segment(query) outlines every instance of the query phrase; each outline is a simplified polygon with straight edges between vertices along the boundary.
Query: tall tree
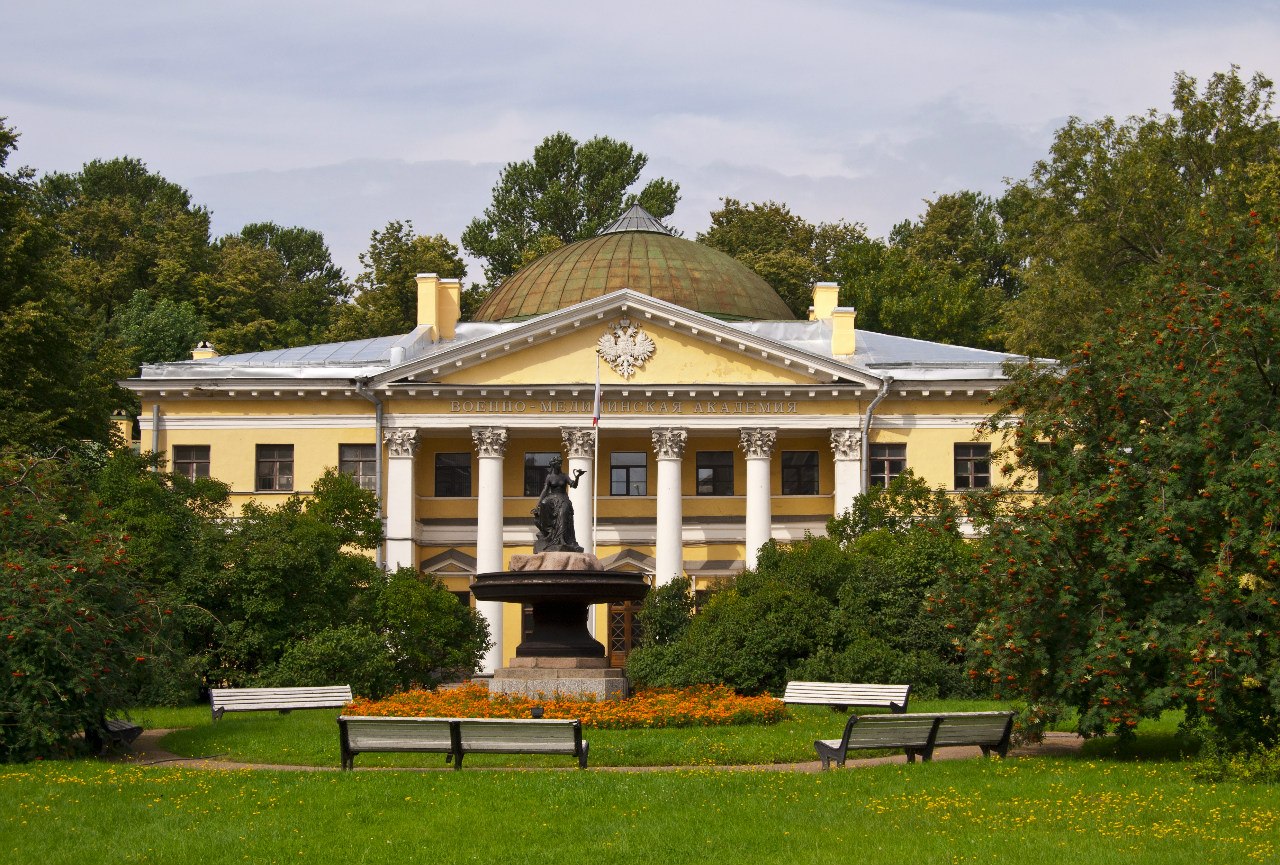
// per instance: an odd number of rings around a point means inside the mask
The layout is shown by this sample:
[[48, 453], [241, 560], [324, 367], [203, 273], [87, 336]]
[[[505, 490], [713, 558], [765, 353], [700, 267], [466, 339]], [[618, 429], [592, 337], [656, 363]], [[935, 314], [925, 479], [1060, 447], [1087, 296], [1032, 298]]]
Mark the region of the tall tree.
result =
[[78, 439], [106, 440], [112, 408], [122, 405], [126, 395], [113, 382], [128, 374], [128, 366], [110, 344], [97, 340], [73, 295], [66, 287], [58, 264], [64, 254], [61, 239], [39, 213], [38, 192], [30, 169], [5, 170], [8, 159], [16, 148], [17, 132], [0, 121], [0, 401], [5, 407], [0, 416], [0, 443], [14, 444], [27, 449], [46, 449]]
[[442, 235], [416, 235], [412, 222], [396, 220], [372, 234], [369, 249], [359, 256], [364, 269], [356, 281], [359, 292], [354, 302], [341, 307], [329, 337], [336, 340], [352, 340], [406, 333], [417, 325], [417, 301], [416, 274], [435, 273], [444, 278], [464, 278], [467, 269], [457, 248]]
[[1229, 72], [1213, 74], [1200, 91], [1194, 78], [1180, 73], [1173, 83], [1173, 111], [1167, 114], [1149, 113], [1120, 122], [1111, 117], [1089, 124], [1075, 117], [1057, 133], [1048, 158], [1036, 164], [1029, 178], [1013, 185], [1005, 196], [1014, 255], [1023, 263], [1026, 288], [1009, 310], [1006, 339], [1013, 350], [1044, 356], [1063, 356], [1109, 326], [1109, 310], [1132, 310], [1139, 302], [1145, 275], [1162, 271], [1172, 241], [1201, 210], [1241, 206], [1250, 187], [1250, 170], [1280, 158], [1280, 127], [1271, 113], [1274, 95], [1272, 82], [1260, 74], [1245, 81], [1234, 66]]
[[125, 157], [106, 161], [91, 161], [76, 174], [56, 173], [45, 176], [39, 183], [44, 208], [63, 237], [69, 254], [63, 259], [64, 278], [86, 308], [108, 320], [141, 289], [155, 298], [166, 297], [176, 302], [194, 300], [194, 277], [208, 270], [210, 258], [208, 209], [193, 205], [187, 190], [148, 170], [140, 160]]
[[988, 550], [981, 574], [957, 593], [975, 626], [964, 640], [971, 676], [991, 682], [1000, 694], [1026, 699], [1032, 728], [1073, 707], [1085, 735], [1131, 731], [1140, 719], [1181, 707], [1189, 722], [1231, 746], [1265, 745], [1280, 740], [1280, 549], [1274, 529], [1280, 522], [1280, 434], [1275, 427], [1280, 395], [1280, 164], [1254, 175], [1269, 201], [1223, 202], [1185, 221], [1180, 237], [1163, 239], [1164, 269], [1135, 285], [1136, 311], [1110, 317], [1114, 324], [1072, 355], [1066, 368], [1021, 368], [1002, 394], [991, 427], [1010, 430], [1015, 473], [1041, 482], [1042, 496], [999, 496], [986, 513]]
[[497, 285], [525, 262], [527, 252], [551, 237], [567, 243], [592, 236], [637, 201], [658, 219], [671, 215], [679, 198], [679, 185], [662, 178], [650, 181], [638, 194], [628, 194], [649, 159], [628, 144], [601, 135], [581, 143], [563, 131], [545, 138], [535, 149], [531, 159], [506, 165], [492, 191], [493, 199], [481, 217], [474, 218], [462, 235], [462, 245], [469, 253], [485, 261], [485, 275], [490, 285]]
[[797, 317], [805, 318], [812, 299], [812, 286], [814, 282], [832, 279], [836, 258], [845, 247], [868, 242], [863, 226], [844, 222], [812, 224], [790, 211], [787, 205], [771, 201], [744, 204], [737, 199], [723, 198], [721, 209], [712, 212], [709, 230], [696, 236], [698, 241], [734, 257], [750, 268], [775, 289]]
[[322, 341], [352, 292], [340, 268], [334, 265], [322, 234], [311, 229], [279, 226], [273, 223], [255, 223], [217, 241], [213, 271], [198, 278], [201, 308], [212, 325], [211, 338], [220, 352], [229, 353], [262, 350]]

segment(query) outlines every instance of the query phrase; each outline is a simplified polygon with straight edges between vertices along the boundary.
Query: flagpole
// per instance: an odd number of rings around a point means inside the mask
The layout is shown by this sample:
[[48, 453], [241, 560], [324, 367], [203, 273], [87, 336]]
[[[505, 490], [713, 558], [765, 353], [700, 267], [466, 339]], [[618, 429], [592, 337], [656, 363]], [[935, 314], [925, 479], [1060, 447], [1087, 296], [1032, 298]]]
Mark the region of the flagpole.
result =
[[598, 548], [597, 536], [598, 514], [598, 498], [599, 484], [598, 477], [599, 455], [599, 428], [601, 408], [600, 371], [600, 356], [597, 352], [596, 367], [596, 376], [593, 411], [593, 444], [592, 513], [593, 522], [592, 531], [593, 555]]

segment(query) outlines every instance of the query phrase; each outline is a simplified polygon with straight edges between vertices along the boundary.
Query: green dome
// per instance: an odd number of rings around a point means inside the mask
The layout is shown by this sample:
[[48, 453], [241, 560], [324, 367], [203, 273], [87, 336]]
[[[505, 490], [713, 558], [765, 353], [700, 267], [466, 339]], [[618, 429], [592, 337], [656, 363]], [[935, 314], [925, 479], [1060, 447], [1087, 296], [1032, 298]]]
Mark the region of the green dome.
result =
[[475, 313], [475, 321], [517, 320], [544, 314], [622, 289], [631, 289], [708, 315], [727, 320], [794, 320], [794, 316], [779, 295], [760, 277], [732, 257], [703, 245], [674, 236], [657, 220], [636, 205], [597, 236], [565, 245], [530, 263], [496, 288]]

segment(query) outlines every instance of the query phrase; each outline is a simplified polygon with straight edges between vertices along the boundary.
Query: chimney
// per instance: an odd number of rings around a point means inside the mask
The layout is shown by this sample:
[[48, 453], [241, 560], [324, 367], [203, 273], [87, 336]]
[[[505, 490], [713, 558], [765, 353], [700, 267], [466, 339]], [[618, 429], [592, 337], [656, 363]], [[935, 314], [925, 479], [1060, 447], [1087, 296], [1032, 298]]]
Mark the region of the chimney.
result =
[[437, 274], [430, 273], [416, 275], [417, 291], [417, 323], [418, 327], [427, 326], [432, 328], [431, 338], [435, 341], [439, 339], [439, 278]]
[[831, 346], [832, 354], [836, 356], [850, 356], [854, 355], [856, 345], [855, 330], [856, 310], [852, 307], [836, 307], [831, 310], [830, 316], [832, 327], [832, 342]]
[[206, 340], [202, 340], [195, 346], [191, 352], [191, 360], [201, 360], [213, 358], [220, 356], [212, 344]]
[[438, 326], [440, 339], [451, 340], [455, 338], [457, 325], [461, 312], [462, 279], [441, 279], [439, 283], [437, 304]]
[[810, 309], [810, 320], [826, 320], [832, 318], [832, 311], [838, 306], [839, 284], [832, 282], [818, 282], [813, 285], [813, 303]]

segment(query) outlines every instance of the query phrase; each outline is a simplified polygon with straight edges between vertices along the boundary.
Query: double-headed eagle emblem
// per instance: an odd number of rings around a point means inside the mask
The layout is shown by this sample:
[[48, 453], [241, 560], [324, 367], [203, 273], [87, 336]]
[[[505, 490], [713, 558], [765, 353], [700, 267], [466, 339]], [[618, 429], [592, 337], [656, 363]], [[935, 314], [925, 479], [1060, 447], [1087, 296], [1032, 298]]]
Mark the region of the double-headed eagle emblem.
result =
[[598, 340], [597, 352], [622, 379], [629, 379], [654, 353], [656, 346], [652, 339], [633, 325], [630, 319], [625, 317], [609, 325], [610, 331]]

